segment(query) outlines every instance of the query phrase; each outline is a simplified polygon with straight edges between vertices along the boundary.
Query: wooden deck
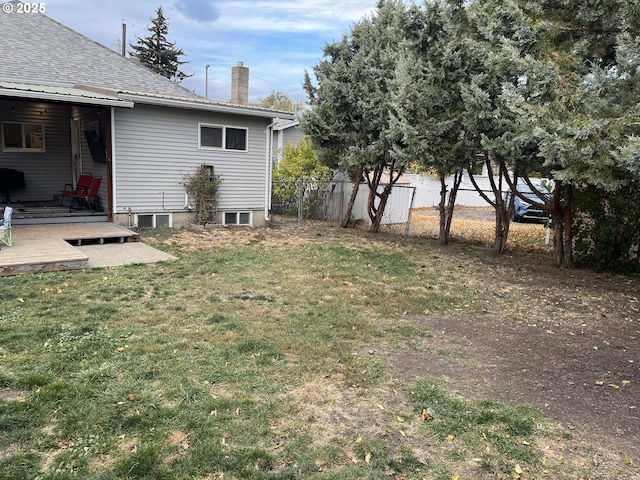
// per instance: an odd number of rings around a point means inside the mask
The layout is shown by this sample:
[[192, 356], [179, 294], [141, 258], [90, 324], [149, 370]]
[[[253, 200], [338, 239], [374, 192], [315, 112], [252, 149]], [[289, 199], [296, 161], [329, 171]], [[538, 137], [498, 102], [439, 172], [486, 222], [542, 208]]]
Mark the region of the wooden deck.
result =
[[12, 230], [13, 238], [13, 247], [8, 247], [0, 243], [0, 276], [4, 276], [30, 272], [44, 272], [60, 270], [79, 269], [87, 265], [89, 257], [74, 246], [110, 243], [121, 243], [139, 240], [138, 234], [123, 227], [110, 223], [103, 223], [84, 223], [41, 225], [14, 225]]

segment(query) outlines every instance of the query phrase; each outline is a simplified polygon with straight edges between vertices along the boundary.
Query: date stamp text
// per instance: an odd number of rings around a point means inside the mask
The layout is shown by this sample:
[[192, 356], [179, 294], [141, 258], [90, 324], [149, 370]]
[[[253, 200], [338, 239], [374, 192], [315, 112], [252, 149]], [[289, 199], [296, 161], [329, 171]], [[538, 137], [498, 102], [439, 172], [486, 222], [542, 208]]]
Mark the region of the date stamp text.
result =
[[2, 4], [2, 11], [7, 14], [12, 13], [24, 14], [35, 13], [46, 13], [46, 4], [43, 2], [39, 3], [6, 3]]

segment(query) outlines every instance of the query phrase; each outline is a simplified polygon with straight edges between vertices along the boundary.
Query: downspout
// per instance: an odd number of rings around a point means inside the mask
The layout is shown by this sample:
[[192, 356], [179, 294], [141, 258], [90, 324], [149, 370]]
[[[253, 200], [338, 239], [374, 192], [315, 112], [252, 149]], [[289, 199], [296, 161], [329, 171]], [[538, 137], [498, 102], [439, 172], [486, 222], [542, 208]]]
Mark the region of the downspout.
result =
[[266, 172], [265, 179], [266, 177], [265, 192], [265, 207], [264, 216], [265, 222], [269, 222], [271, 218], [269, 214], [271, 203], [272, 179], [272, 152], [273, 132], [273, 128], [277, 123], [277, 119], [266, 127]]

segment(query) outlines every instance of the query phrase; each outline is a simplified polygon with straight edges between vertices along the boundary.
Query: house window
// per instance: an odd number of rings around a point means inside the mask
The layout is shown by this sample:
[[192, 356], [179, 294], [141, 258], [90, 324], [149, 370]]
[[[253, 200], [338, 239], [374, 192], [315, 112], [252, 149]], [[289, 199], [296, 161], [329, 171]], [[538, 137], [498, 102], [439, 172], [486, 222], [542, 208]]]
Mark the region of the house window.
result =
[[170, 214], [137, 214], [137, 228], [171, 228], [171, 219]]
[[13, 122], [2, 122], [2, 143], [3, 151], [20, 151], [45, 152], [44, 124], [23, 123]]
[[224, 212], [224, 225], [251, 225], [251, 212]]
[[248, 129], [204, 124], [199, 124], [199, 144], [200, 148], [210, 148], [241, 151], [247, 151], [247, 135]]

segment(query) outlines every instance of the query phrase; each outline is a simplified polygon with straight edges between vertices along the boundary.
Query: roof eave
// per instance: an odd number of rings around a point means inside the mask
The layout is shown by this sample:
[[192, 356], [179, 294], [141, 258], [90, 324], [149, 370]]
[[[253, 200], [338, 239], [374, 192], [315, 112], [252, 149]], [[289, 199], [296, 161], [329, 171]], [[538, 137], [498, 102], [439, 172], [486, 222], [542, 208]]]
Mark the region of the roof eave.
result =
[[11, 97], [25, 99], [59, 101], [67, 103], [72, 103], [85, 104], [97, 106], [107, 106], [133, 108], [134, 102], [123, 99], [111, 99], [61, 94], [23, 90], [5, 89], [0, 87], [0, 96]]
[[273, 119], [273, 118], [290, 119], [295, 119], [294, 114], [286, 112], [267, 110], [260, 110], [238, 105], [217, 103], [202, 101], [195, 101], [183, 99], [157, 97], [127, 93], [119, 93], [118, 97], [135, 103], [197, 110], [257, 117]]

